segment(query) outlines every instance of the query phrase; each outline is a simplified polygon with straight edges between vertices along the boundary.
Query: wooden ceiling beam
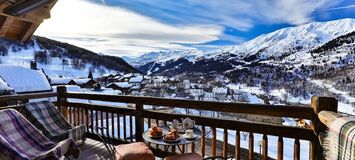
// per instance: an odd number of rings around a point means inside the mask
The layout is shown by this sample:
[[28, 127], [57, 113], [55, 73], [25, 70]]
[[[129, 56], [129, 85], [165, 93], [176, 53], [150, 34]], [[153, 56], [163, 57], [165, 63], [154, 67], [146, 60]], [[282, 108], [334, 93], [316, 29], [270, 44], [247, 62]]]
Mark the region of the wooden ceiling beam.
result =
[[[50, 18], [50, 11], [55, 4], [56, 4], [57, 0], [10, 0], [2, 1], [0, 0], [0, 37], [3, 37], [15, 40], [24, 41], [28, 41], [39, 26], [44, 20]], [[11, 11], [11, 14], [8, 13]], [[17, 12], [19, 13], [14, 13]]]

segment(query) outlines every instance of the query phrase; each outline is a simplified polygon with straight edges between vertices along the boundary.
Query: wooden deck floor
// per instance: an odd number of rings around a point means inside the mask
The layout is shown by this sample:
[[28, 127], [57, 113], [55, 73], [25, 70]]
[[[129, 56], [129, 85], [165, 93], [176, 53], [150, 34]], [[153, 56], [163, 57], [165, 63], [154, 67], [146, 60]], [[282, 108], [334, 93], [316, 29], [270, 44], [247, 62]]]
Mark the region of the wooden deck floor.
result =
[[[109, 158], [109, 154], [105, 147], [103, 143], [98, 141], [94, 140], [88, 138], [84, 144], [80, 144], [81, 151], [80, 158], [79, 156], [78, 160], [110, 160]], [[242, 149], [241, 147], [241, 160], [248, 159], [248, 152], [246, 149]], [[229, 148], [228, 154], [229, 156], [234, 155], [234, 147], [230, 146]], [[206, 148], [206, 156], [211, 156], [210, 154], [211, 152], [210, 145], [207, 145]], [[255, 159], [260, 159], [260, 155], [257, 153], [254, 154]], [[222, 142], [217, 142], [217, 145], [222, 145]], [[219, 149], [217, 149], [217, 152], [219, 153], [223, 152]], [[209, 144], [211, 143], [209, 140], [205, 143]], [[156, 158], [156, 160], [163, 160], [160, 158]], [[63, 160], [67, 160], [69, 159], [63, 158], [61, 159]], [[75, 158], [70, 157], [70, 159], [72, 159], [73, 160]], [[199, 153], [200, 151], [201, 150], [196, 151]], [[274, 159], [270, 158], [268, 159], [272, 160]]]
[[[112, 160], [109, 158], [109, 154], [105, 147], [103, 143], [98, 141], [94, 140], [88, 138], [85, 143], [81, 144], [80, 143], [81, 152], [80, 157], [76, 160]], [[76, 158], [70, 157], [69, 156], [70, 160], [74, 160]], [[62, 160], [68, 160], [68, 159], [63, 157]], [[160, 158], [156, 158], [156, 160], [163, 160]]]
[[[81, 144], [80, 145], [81, 151], [80, 158], [79, 156], [78, 160], [110, 160], [109, 158], [109, 154], [104, 145], [102, 142], [96, 141], [91, 139], [87, 139], [85, 143]], [[68, 160], [65, 158], [63, 158], [63, 160]], [[75, 159], [71, 157], [70, 157], [70, 159]]]

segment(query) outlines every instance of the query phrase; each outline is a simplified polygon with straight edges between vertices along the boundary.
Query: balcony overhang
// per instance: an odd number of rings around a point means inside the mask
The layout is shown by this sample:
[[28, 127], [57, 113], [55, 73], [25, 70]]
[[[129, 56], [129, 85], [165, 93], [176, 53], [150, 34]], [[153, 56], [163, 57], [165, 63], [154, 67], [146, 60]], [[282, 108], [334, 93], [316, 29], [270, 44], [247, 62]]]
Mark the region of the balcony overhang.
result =
[[24, 42], [29, 40], [33, 34], [42, 22], [46, 19], [50, 18], [50, 11], [57, 1], [58, 0], [0, 0], [0, 37]]

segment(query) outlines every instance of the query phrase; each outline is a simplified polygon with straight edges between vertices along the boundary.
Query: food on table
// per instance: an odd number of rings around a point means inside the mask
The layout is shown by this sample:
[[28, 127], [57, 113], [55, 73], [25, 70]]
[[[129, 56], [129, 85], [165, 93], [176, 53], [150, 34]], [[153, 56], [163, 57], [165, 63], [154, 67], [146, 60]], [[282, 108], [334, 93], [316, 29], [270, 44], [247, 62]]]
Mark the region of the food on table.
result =
[[157, 126], [153, 126], [153, 127], [149, 129], [149, 133], [151, 137], [159, 137], [163, 135], [163, 133], [162, 129]]
[[176, 140], [180, 138], [179, 135], [178, 131], [176, 129], [172, 129], [165, 135], [164, 139], [169, 141], [173, 141]]

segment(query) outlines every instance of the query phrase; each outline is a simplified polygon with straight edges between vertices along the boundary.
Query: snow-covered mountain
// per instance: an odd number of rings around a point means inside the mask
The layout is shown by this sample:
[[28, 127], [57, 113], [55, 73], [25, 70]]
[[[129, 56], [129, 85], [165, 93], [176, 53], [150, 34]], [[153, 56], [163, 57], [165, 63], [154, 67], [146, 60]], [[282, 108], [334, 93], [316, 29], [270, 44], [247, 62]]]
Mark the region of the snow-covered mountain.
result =
[[[236, 68], [243, 68], [248, 63], [265, 61], [278, 63], [282, 62], [297, 63], [303, 62], [311, 57], [310, 51], [342, 35], [355, 31], [355, 19], [349, 18], [326, 22], [316, 22], [295, 27], [291, 27], [278, 30], [271, 33], [262, 35], [256, 38], [239, 45], [231, 46], [212, 51], [204, 52], [196, 50], [161, 52], [156, 52], [148, 53], [134, 59], [124, 58], [127, 62], [137, 67], [142, 71], [149, 74], [160, 73], [172, 73], [171, 70], [182, 72], [187, 63], [200, 64], [200, 63], [204, 64], [219, 61], [228, 61], [232, 64], [223, 64], [217, 68], [226, 68], [219, 70], [214, 70], [219, 72], [222, 71], [232, 70]], [[205, 71], [215, 71], [210, 68]]]
[[[300, 26], [281, 29], [268, 34], [265, 34], [239, 45], [231, 46], [208, 52], [201, 52], [185, 51], [184, 54], [171, 53], [161, 54], [155, 58], [152, 55], [148, 61], [139, 60], [142, 64], [136, 64], [139, 70], [148, 74], [175, 76], [191, 79], [198, 77], [203, 77], [209, 81], [223, 77], [227, 78], [230, 83], [241, 84], [254, 87], [259, 88], [265, 92], [264, 96], [272, 94], [273, 90], [282, 88], [293, 97], [301, 97], [308, 100], [312, 95], [320, 95], [336, 97], [340, 102], [340, 111], [347, 113], [355, 113], [355, 79], [355, 19], [341, 19], [339, 20], [324, 22], [316, 22]], [[289, 97], [283, 97], [287, 102]]]
[[66, 77], [87, 77], [89, 72], [92, 71], [95, 77], [106, 73], [123, 72], [137, 72], [137, 70], [118, 57], [107, 56], [95, 53], [88, 50], [65, 43], [60, 42], [41, 37], [34, 36], [28, 43], [24, 44], [4, 39], [0, 39], [0, 64], [7, 64], [21, 66], [28, 68], [30, 67], [30, 62], [33, 60], [37, 61], [38, 68], [40, 68], [44, 70], [49, 77], [57, 77], [61, 76]]
[[296, 27], [291, 27], [278, 30], [271, 33], [262, 35], [243, 44], [222, 49], [222, 52], [238, 53], [239, 56], [243, 57], [247, 57], [258, 53], [259, 59], [266, 59], [272, 57], [281, 57], [286, 55], [284, 54], [292, 54], [296, 52], [305, 51], [312, 49], [321, 45], [335, 38], [348, 33], [355, 31], [355, 19], [343, 19], [339, 20], [325, 22], [316, 22]]
[[154, 62], [159, 63], [163, 63], [172, 60], [177, 60], [181, 58], [184, 58], [192, 61], [198, 57], [202, 56], [204, 54], [202, 51], [198, 50], [170, 50], [170, 51], [150, 52], [142, 55], [138, 57], [133, 57], [135, 58], [125, 56], [121, 58], [123, 59], [130, 64], [137, 67], [142, 66], [146, 64]]

